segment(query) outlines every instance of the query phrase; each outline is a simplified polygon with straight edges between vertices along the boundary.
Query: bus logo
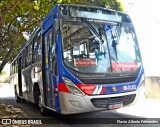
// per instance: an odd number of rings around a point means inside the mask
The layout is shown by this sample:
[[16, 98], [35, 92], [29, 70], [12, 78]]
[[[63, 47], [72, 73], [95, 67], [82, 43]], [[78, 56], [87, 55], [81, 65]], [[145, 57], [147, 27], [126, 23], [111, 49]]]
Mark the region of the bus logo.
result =
[[114, 92], [118, 91], [117, 90], [117, 89], [114, 85], [112, 88], [113, 93]]

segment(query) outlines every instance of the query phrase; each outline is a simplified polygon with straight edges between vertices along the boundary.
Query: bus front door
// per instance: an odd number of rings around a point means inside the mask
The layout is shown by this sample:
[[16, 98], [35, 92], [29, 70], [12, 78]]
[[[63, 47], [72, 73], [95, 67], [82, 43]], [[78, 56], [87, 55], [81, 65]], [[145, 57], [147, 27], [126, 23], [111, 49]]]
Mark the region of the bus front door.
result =
[[52, 52], [51, 49], [53, 41], [52, 32], [52, 28], [50, 28], [44, 35], [44, 50], [45, 60], [44, 60], [45, 62], [44, 67], [45, 65], [44, 70], [45, 75], [44, 78], [44, 93], [45, 103], [48, 107], [53, 108], [55, 108], [54, 91], [53, 77], [52, 64], [52, 59], [50, 55], [52, 54], [49, 52]]

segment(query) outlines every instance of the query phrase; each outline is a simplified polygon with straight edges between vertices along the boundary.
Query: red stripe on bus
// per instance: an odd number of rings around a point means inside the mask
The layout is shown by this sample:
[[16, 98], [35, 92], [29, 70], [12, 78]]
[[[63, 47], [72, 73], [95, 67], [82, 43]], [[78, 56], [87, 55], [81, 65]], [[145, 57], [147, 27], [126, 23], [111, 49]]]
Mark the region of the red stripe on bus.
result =
[[106, 90], [106, 86], [104, 87], [102, 87], [102, 92], [101, 90], [100, 94], [104, 94], [105, 90]]
[[59, 83], [58, 86], [58, 90], [59, 92], [63, 92], [70, 93], [69, 89], [67, 87], [64, 83]]

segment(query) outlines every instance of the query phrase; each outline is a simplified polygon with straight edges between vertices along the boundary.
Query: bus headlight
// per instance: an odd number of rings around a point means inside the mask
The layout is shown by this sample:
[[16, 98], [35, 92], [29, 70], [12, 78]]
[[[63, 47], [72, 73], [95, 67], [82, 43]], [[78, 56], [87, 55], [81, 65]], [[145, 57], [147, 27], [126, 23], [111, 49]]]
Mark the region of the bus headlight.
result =
[[62, 78], [63, 80], [66, 86], [67, 86], [71, 93], [79, 96], [83, 96], [84, 94], [71, 80], [67, 78], [63, 77]]

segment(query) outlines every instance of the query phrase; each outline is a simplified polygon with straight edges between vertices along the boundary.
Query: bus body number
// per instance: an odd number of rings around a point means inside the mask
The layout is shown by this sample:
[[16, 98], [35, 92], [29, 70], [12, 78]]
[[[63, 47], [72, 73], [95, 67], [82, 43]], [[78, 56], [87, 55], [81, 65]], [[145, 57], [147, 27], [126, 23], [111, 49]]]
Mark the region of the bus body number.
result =
[[123, 85], [123, 90], [126, 91], [136, 90], [136, 85], [125, 85], [124, 87]]

